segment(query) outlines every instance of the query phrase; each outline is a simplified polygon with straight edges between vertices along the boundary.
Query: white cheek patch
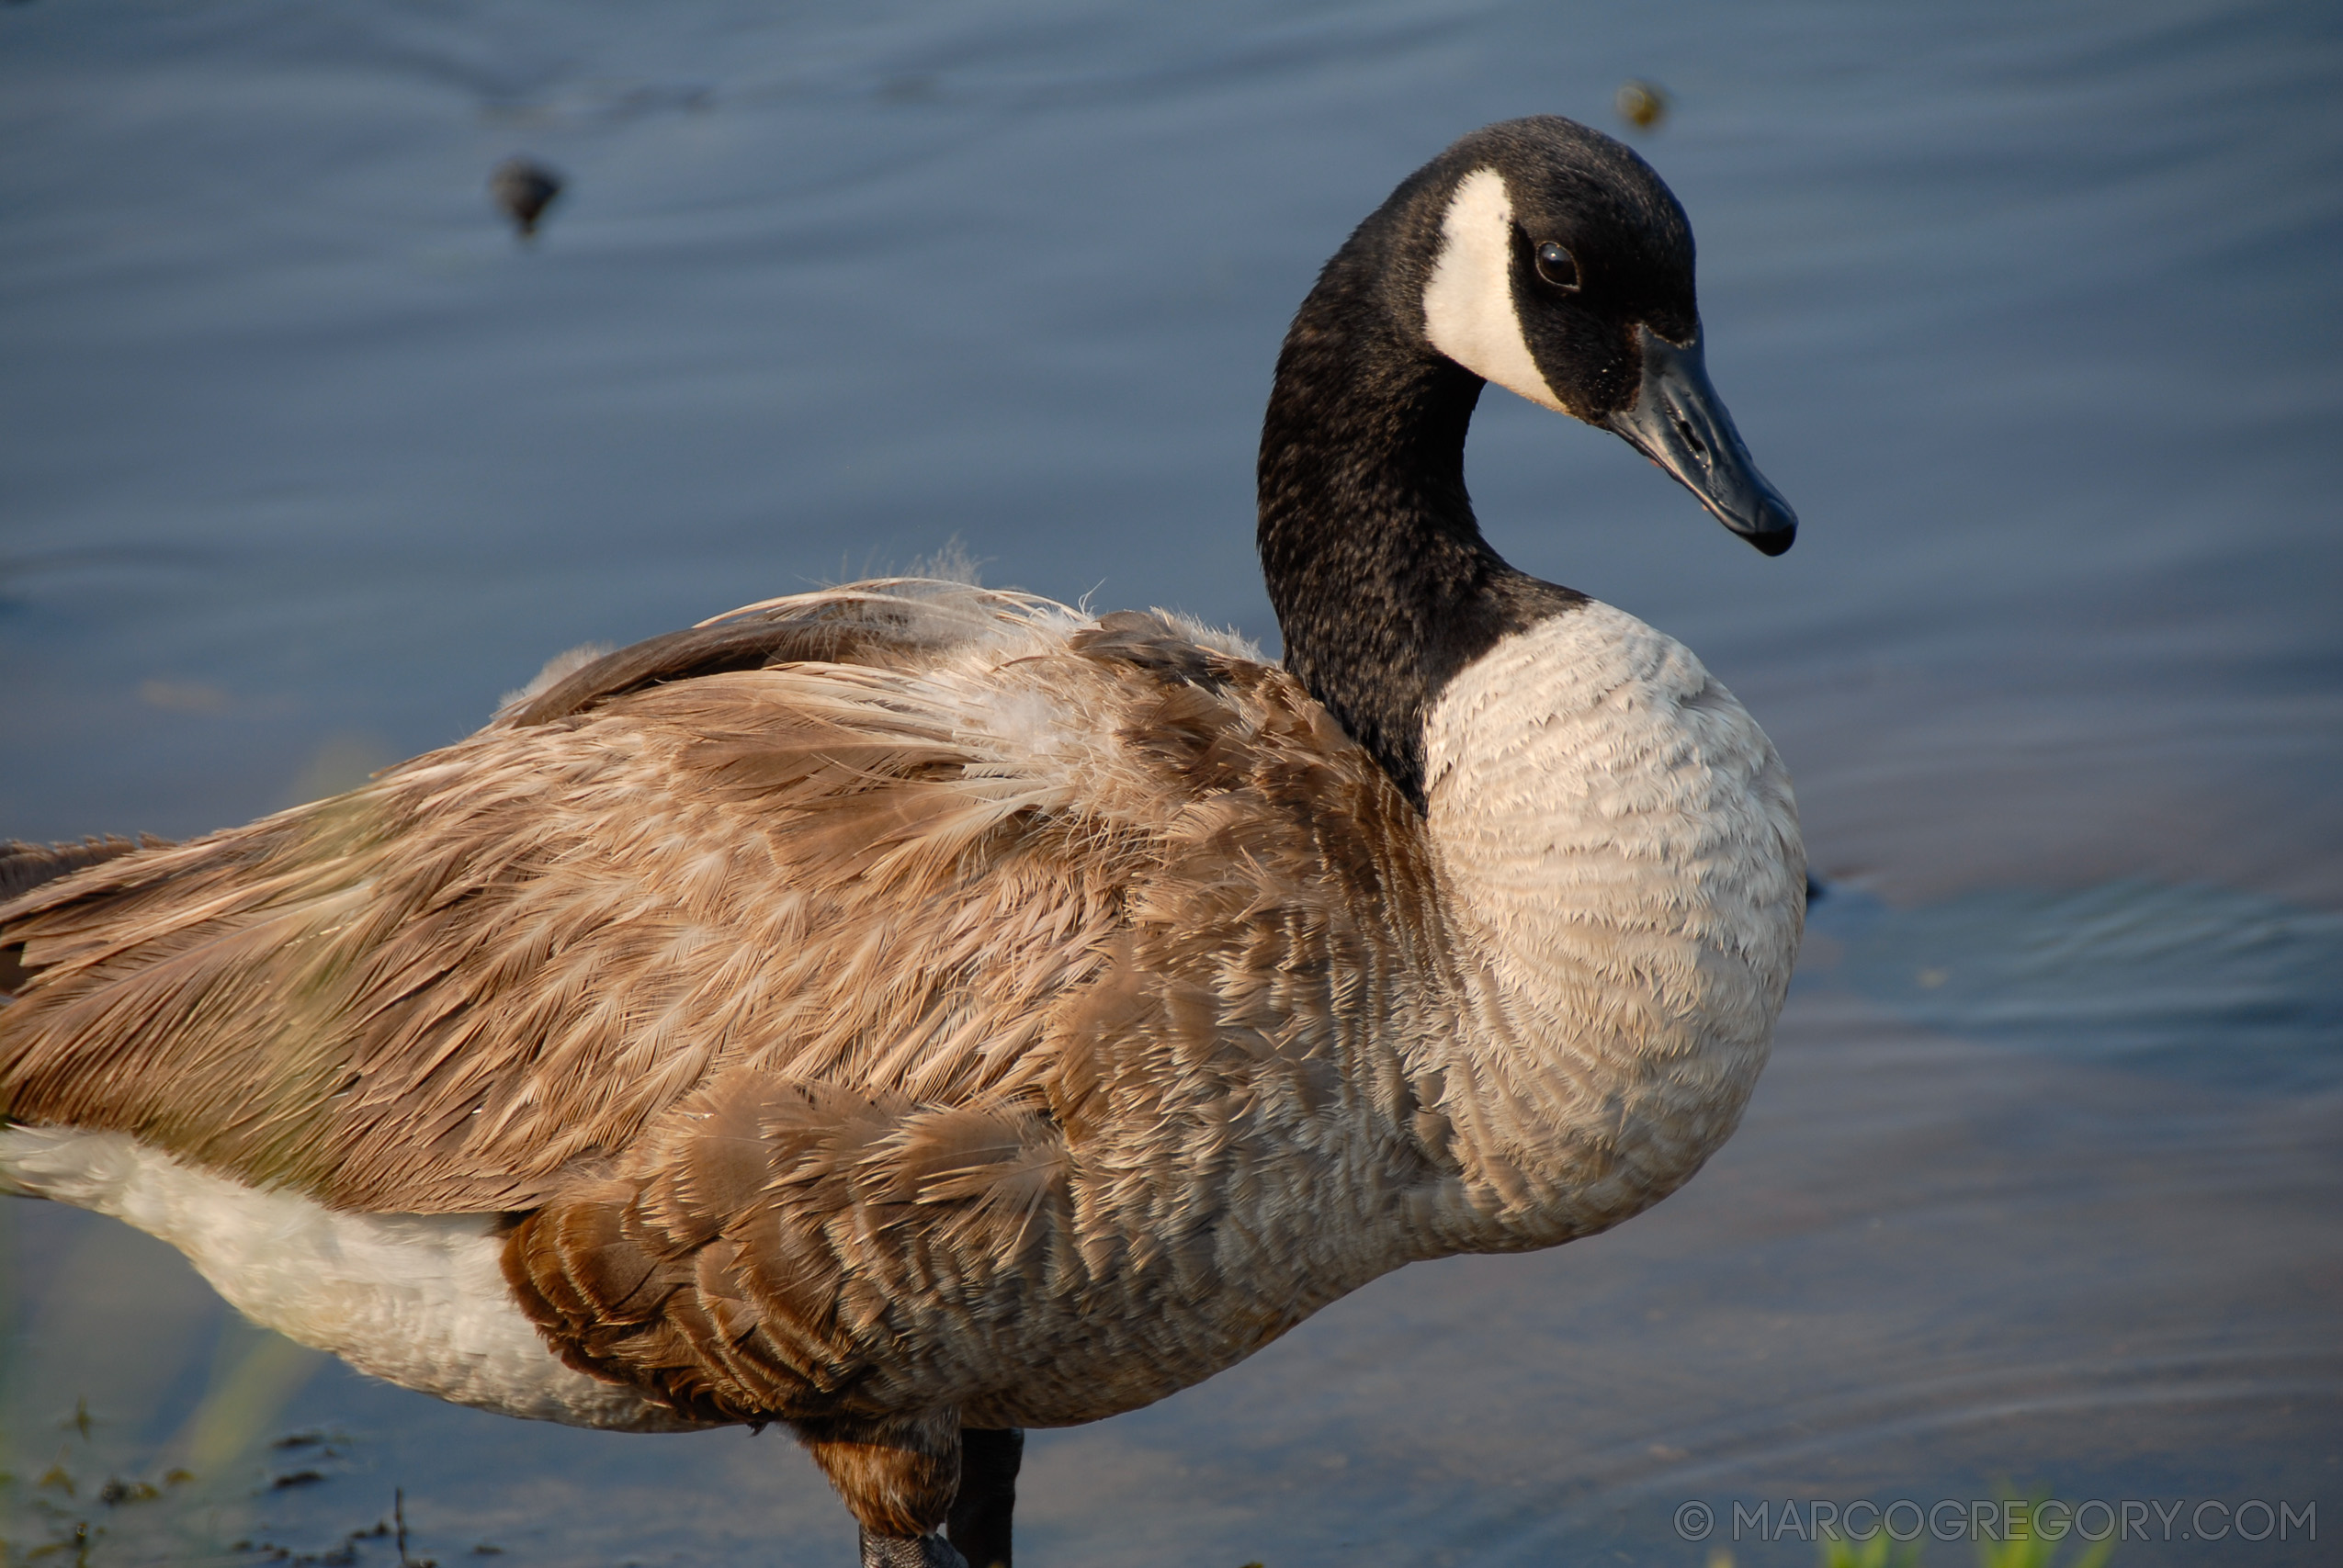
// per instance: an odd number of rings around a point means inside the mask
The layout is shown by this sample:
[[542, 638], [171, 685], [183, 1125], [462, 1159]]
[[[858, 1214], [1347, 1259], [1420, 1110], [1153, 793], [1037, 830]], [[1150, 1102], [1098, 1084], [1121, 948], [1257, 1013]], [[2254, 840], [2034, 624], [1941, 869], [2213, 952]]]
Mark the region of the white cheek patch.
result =
[[1558, 412], [1569, 412], [1539, 370], [1526, 343], [1511, 289], [1512, 208], [1503, 179], [1495, 170], [1485, 168], [1471, 172], [1459, 183], [1443, 219], [1443, 243], [1423, 299], [1427, 336], [1435, 348], [1471, 371], [1532, 401]]

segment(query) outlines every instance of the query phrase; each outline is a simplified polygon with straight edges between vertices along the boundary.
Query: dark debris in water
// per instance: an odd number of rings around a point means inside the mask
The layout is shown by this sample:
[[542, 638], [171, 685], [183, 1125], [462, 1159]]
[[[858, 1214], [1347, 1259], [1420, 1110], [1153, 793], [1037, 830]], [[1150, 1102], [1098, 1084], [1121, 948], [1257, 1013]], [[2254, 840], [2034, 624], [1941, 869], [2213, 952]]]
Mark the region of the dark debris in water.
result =
[[515, 156], [499, 164], [490, 176], [489, 188], [492, 199], [513, 222], [523, 240], [534, 237], [545, 212], [562, 192], [566, 182], [558, 172], [526, 156]]
[[315, 1430], [304, 1430], [285, 1435], [273, 1440], [270, 1445], [273, 1450], [285, 1450], [309, 1447], [317, 1447], [329, 1443], [332, 1439], [326, 1433]]
[[[294, 1568], [355, 1568], [368, 1560], [361, 1551], [359, 1543], [385, 1539], [394, 1534], [390, 1523], [383, 1520], [371, 1527], [349, 1531], [334, 1546], [319, 1551], [301, 1551], [267, 1540], [240, 1540], [231, 1544], [230, 1550], [268, 1562], [283, 1562]], [[437, 1568], [435, 1561], [408, 1556], [402, 1543], [399, 1561], [402, 1568]]]

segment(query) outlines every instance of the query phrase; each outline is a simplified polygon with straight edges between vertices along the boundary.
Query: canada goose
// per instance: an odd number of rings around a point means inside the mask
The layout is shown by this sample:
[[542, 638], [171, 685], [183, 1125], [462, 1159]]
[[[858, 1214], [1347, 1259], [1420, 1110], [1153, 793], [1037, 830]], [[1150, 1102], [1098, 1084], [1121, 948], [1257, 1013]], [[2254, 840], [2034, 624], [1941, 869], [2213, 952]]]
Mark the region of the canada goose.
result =
[[172, 1243], [250, 1317], [402, 1385], [514, 1415], [634, 1430], [780, 1421], [795, 1429], [860, 1521], [865, 1564], [1004, 1563], [1022, 1427], [1084, 1423], [1145, 1404], [1232, 1365], [1333, 1300], [1410, 1259], [1554, 1246], [1617, 1224], [1682, 1184], [1732, 1132], [1764, 1059], [1803, 926], [1803, 856], [1788, 781], [1766, 736], [1685, 649], [1618, 610], [1511, 569], [1480, 539], [1461, 475], [1467, 423], [1485, 379], [1626, 437], [1768, 555], [1789, 547], [1795, 520], [1753, 467], [1703, 372], [1690, 228], [1671, 193], [1632, 151], [1568, 119], [1538, 117], [1475, 131], [1404, 182], [1323, 269], [1280, 355], [1260, 458], [1259, 548], [1285, 640], [1285, 666], [1168, 613], [1104, 615], [965, 584], [895, 578], [779, 599], [608, 655], [521, 694], [480, 732], [340, 796], [190, 841], [12, 847], [0, 931], [17, 997], [0, 1013], [0, 1181], [122, 1218]]

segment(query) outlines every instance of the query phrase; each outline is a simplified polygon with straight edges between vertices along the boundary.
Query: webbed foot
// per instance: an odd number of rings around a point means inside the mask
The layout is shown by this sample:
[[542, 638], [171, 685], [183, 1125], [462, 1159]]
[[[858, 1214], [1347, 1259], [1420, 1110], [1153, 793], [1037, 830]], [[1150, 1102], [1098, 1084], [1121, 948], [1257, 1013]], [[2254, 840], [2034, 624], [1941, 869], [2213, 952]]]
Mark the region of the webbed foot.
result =
[[860, 1535], [861, 1568], [968, 1568], [967, 1560], [940, 1534], [927, 1534], [915, 1537], [878, 1536], [865, 1529]]

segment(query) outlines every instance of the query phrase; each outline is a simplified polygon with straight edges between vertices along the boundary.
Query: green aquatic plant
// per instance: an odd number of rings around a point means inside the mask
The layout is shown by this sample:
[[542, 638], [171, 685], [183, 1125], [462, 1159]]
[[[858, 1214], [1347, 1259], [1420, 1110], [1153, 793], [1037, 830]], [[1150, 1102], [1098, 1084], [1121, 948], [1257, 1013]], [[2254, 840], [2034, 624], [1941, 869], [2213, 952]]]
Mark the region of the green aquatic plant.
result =
[[2063, 1540], [2049, 1540], [2029, 1531], [2000, 1541], [1978, 1541], [1977, 1556], [1980, 1568], [2100, 1568], [2109, 1560], [2115, 1543], [2112, 1538], [2087, 1544], [2079, 1554], [2063, 1565], [2056, 1562]]
[[1823, 1568], [1919, 1568], [1919, 1545], [1895, 1541], [1882, 1531], [1859, 1543], [1851, 1542], [1826, 1530], [1820, 1552]]
[[2101, 1568], [2113, 1551], [2113, 1538], [2095, 1542], [2085, 1541], [2078, 1555], [2062, 1565], [2055, 1561], [2072, 1525], [2062, 1526], [2055, 1535], [2045, 1536], [2034, 1527], [2043, 1506], [2053, 1499], [2047, 1489], [2021, 1494], [2005, 1483], [1996, 1488], [2006, 1538], [1998, 1540], [1981, 1540], [1976, 1542], [1979, 1568]]
[[[2102, 1568], [2113, 1551], [2113, 1539], [2084, 1543], [2079, 1554], [2063, 1562], [2058, 1560], [2066, 1531], [2048, 1539], [2035, 1532], [2031, 1522], [2050, 1495], [2047, 1492], [2032, 1494], [2022, 1499], [2006, 1491], [2002, 1495], [2009, 1536], [2000, 1540], [1982, 1539], [1975, 1542], [1978, 1568]], [[1921, 1549], [1919, 1542], [1896, 1542], [1882, 1530], [1858, 1544], [1826, 1529], [1818, 1548], [1821, 1568], [1921, 1568]], [[1709, 1568], [1731, 1568], [1731, 1557], [1712, 1556]]]

